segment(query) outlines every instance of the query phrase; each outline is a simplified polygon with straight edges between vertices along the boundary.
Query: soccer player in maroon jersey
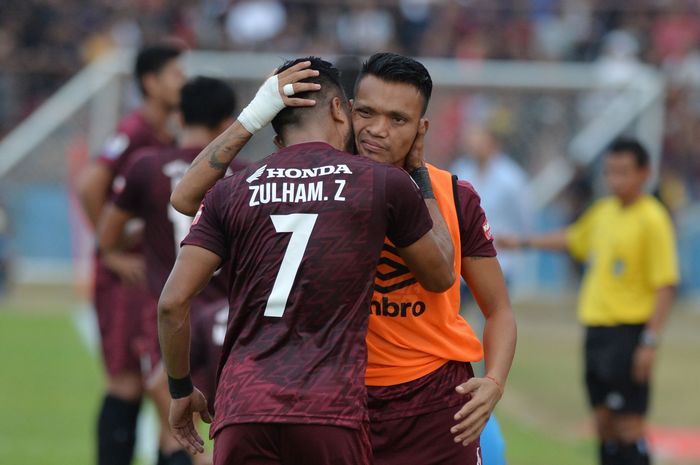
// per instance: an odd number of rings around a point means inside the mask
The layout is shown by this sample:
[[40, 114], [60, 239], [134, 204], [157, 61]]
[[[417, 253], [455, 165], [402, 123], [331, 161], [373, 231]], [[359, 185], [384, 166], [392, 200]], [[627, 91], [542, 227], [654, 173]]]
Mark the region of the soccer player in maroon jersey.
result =
[[[96, 255], [94, 302], [98, 320], [107, 379], [106, 390], [98, 421], [98, 464], [125, 465], [131, 462], [135, 440], [135, 429], [143, 388], [139, 356], [138, 342], [142, 312], [152, 310], [155, 304], [144, 285], [144, 265], [141, 255], [134, 254], [125, 256], [115, 256], [107, 261]], [[143, 96], [143, 105], [122, 119], [114, 136], [109, 140], [101, 154], [82, 171], [76, 187], [85, 213], [92, 226], [96, 228], [102, 209], [109, 197], [113, 182], [117, 182], [133, 153], [140, 148], [148, 146], [166, 146], [172, 144], [172, 136], [168, 130], [168, 121], [178, 104], [180, 91], [185, 79], [178, 59], [181, 49], [170, 46], [146, 47], [138, 53], [135, 66], [135, 77]]]
[[[127, 223], [135, 217], [144, 220], [144, 237], [143, 250], [145, 258], [148, 285], [154, 299], [158, 298], [173, 266], [179, 245], [189, 230], [192, 219], [174, 210], [168, 201], [172, 190], [198, 153], [212, 140], [231, 124], [235, 107], [235, 97], [231, 88], [224, 82], [216, 79], [201, 77], [189, 81], [182, 89], [180, 103], [182, 129], [178, 137], [177, 147], [145, 148], [134, 154], [134, 158], [125, 172], [122, 185], [110, 205], [105, 208], [100, 221], [98, 238], [102, 256], [108, 258], [123, 253], [120, 249], [120, 239], [125, 232]], [[150, 364], [154, 369], [159, 360], [157, 333], [157, 313], [155, 307], [142, 314], [145, 339], [145, 349], [150, 357]], [[162, 428], [168, 431], [167, 414], [170, 399], [166, 384], [148, 383], [163, 422]], [[196, 306], [200, 307], [226, 296], [226, 283], [220, 278], [215, 278], [198, 297]], [[184, 452], [174, 439], [168, 443], [161, 443], [161, 449], [166, 463], [175, 463]], [[155, 370], [153, 377], [165, 381]], [[233, 165], [232, 169], [237, 170], [239, 165]]]
[[[344, 152], [351, 143], [350, 108], [339, 83], [337, 70], [321, 59], [311, 58], [311, 66], [319, 75], [312, 80], [321, 85], [314, 108], [285, 108], [272, 122], [283, 148], [241, 172], [219, 182], [205, 197], [159, 301], [159, 335], [172, 393], [171, 424], [176, 435], [194, 451], [202, 451], [202, 442], [194, 428], [191, 413], [198, 412], [207, 418], [206, 401], [200, 391], [194, 389], [189, 374], [190, 302], [223, 261], [230, 263], [230, 310], [215, 401], [216, 415], [212, 430], [215, 464], [275, 463], [334, 464], [365, 464], [371, 462], [364, 381], [368, 308], [377, 261], [385, 237], [389, 236], [418, 280], [427, 289], [440, 292], [454, 283], [452, 243], [443, 244], [444, 222], [435, 204], [429, 180], [418, 178], [413, 183], [404, 170]], [[280, 74], [304, 60], [296, 60], [280, 68]], [[244, 110], [238, 121], [252, 122]]]
[[[486, 377], [472, 377], [467, 361], [479, 359], [480, 344], [472, 338], [472, 355], [466, 355], [467, 350], [438, 353], [431, 349], [424, 332], [425, 324], [416, 324], [415, 335], [410, 325], [405, 325], [402, 334], [399, 319], [395, 319], [396, 327], [392, 330], [391, 315], [373, 314], [370, 327], [384, 328], [384, 332], [374, 331], [374, 341], [383, 340], [383, 346], [389, 349], [397, 338], [388, 336], [400, 334], [402, 342], [398, 349], [429, 359], [443, 359], [444, 365], [418, 378], [391, 384], [370, 385], [370, 411], [375, 463], [400, 464], [416, 459], [425, 464], [480, 463], [479, 435], [501, 395], [514, 353], [516, 330], [505, 283], [496, 258], [489, 229], [478, 196], [467, 182], [453, 182], [453, 199], [442, 197], [443, 205], [456, 210], [459, 227], [453, 230], [451, 240], [461, 244], [461, 254], [455, 269], [468, 283], [486, 318], [483, 349], [486, 360]], [[353, 116], [356, 142], [360, 153], [374, 159], [409, 169], [423, 164], [421, 147], [428, 122], [423, 116], [430, 97], [431, 79], [425, 68], [414, 60], [394, 54], [375, 54], [366, 63], [356, 87]], [[206, 189], [222, 175], [197, 163], [188, 173], [172, 198], [173, 204], [182, 211], [193, 212]], [[222, 166], [232, 159], [253, 133], [235, 123], [216, 143], [217, 150], [205, 150], [199, 157], [214, 159]], [[314, 95], [294, 92], [297, 102], [285, 97], [285, 104], [294, 106]], [[282, 94], [288, 84], [297, 82], [293, 77], [281, 77], [277, 86]], [[400, 364], [386, 364], [384, 371], [401, 371], [408, 364], [405, 358]], [[434, 309], [439, 312], [456, 312], [458, 305]], [[456, 346], [465, 342], [462, 336], [446, 342]], [[466, 448], [456, 447], [454, 442], [462, 443]], [[382, 350], [374, 350], [375, 357]], [[454, 436], [449, 435], [449, 425]]]

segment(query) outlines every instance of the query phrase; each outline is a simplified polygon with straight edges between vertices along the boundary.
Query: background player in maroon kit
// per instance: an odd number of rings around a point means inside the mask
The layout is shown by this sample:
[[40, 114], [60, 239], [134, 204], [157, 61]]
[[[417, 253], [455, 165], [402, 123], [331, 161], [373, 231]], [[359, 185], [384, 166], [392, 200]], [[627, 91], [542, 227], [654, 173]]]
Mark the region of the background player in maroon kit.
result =
[[[231, 270], [229, 323], [223, 349], [212, 434], [215, 439], [214, 463], [253, 463], [358, 464], [370, 462], [364, 377], [366, 361], [365, 337], [372, 280], [385, 235], [391, 238], [423, 286], [436, 292], [453, 285], [453, 248], [443, 249], [416, 184], [400, 169], [342, 152], [352, 140], [349, 107], [339, 84], [337, 69], [318, 59], [312, 59], [312, 67], [321, 74], [314, 80], [323, 86], [314, 109], [284, 109], [272, 123], [284, 148], [247, 169], [218, 183], [206, 196], [162, 294], [159, 306], [159, 333], [172, 394], [171, 423], [175, 432], [195, 450], [201, 451], [201, 440], [193, 428], [191, 412], [198, 411], [206, 416], [206, 402], [200, 391], [193, 389], [189, 375], [190, 301], [222, 261], [230, 261]], [[426, 196], [430, 196], [430, 184], [419, 180]]]
[[[145, 148], [134, 154], [134, 159], [125, 171], [123, 186], [110, 205], [105, 208], [99, 226], [99, 243], [101, 252], [105, 255], [119, 254], [120, 241], [128, 221], [134, 218], [141, 218], [144, 222], [144, 237], [143, 250], [146, 261], [147, 281], [152, 295], [157, 299], [174, 264], [179, 244], [188, 232], [192, 219], [177, 212], [168, 204], [171, 192], [191, 162], [205, 146], [231, 124], [235, 107], [235, 96], [230, 87], [223, 81], [202, 77], [189, 81], [182, 89], [180, 102], [182, 129], [178, 137], [177, 147]], [[157, 333], [157, 314], [155, 307], [143, 313], [146, 350], [150, 356], [150, 364], [154, 369], [159, 360]], [[149, 386], [161, 415], [164, 430], [168, 432], [167, 414], [170, 399], [161, 367], [149, 381]], [[216, 277], [198, 297], [198, 304], [202, 306], [226, 296], [226, 283]], [[190, 460], [172, 437], [169, 442], [161, 443], [161, 449], [166, 463], [186, 463]]]
[[[221, 352], [223, 345], [227, 327], [229, 308], [228, 298], [224, 298], [192, 311], [192, 330], [190, 356], [190, 364], [192, 372], [193, 382], [207, 399], [215, 399], [216, 380]], [[214, 403], [210, 402], [209, 407], [210, 414], [215, 415]]]
[[[130, 463], [133, 453], [136, 423], [143, 389], [137, 342], [140, 332], [141, 313], [155, 305], [145, 287], [143, 259], [138, 255], [115, 255], [96, 258], [94, 302], [98, 319], [107, 378], [106, 393], [98, 418], [98, 464], [120, 465]], [[172, 137], [168, 130], [168, 121], [178, 105], [180, 90], [186, 79], [178, 61], [181, 49], [170, 46], [156, 46], [141, 50], [136, 59], [135, 76], [144, 99], [141, 107], [124, 118], [98, 158], [90, 163], [80, 175], [77, 191], [87, 217], [95, 229], [114, 182], [122, 174], [132, 154], [142, 147], [171, 145]]]

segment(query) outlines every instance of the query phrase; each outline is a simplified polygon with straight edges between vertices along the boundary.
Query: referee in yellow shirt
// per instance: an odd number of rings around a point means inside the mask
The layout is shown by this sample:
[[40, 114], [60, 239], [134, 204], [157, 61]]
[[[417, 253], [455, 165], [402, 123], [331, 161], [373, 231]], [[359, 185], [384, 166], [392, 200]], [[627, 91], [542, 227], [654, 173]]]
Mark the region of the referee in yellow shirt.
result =
[[612, 195], [598, 200], [573, 224], [561, 231], [525, 238], [501, 237], [496, 240], [497, 246], [504, 248], [528, 247], [555, 250], [566, 250], [576, 259], [585, 262], [586, 268], [579, 297], [578, 316], [586, 328], [585, 349], [585, 377], [589, 400], [594, 412], [600, 447], [600, 464], [605, 465], [649, 465], [650, 458], [645, 438], [645, 418], [649, 401], [649, 383], [659, 338], [670, 310], [679, 278], [674, 230], [669, 214], [658, 200], [643, 191], [650, 174], [648, 153], [638, 141], [629, 139], [619, 139], [611, 145], [605, 159], [605, 178]]

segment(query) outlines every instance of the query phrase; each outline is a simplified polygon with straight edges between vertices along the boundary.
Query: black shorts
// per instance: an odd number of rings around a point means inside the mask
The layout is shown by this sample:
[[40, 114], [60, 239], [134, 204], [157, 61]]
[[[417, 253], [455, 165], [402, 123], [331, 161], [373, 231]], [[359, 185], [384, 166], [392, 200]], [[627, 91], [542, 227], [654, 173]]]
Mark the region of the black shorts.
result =
[[640, 384], [633, 380], [633, 356], [639, 342], [640, 335], [644, 329], [644, 325], [620, 325], [611, 327], [593, 326], [586, 327], [585, 350], [585, 378], [589, 401], [592, 407], [606, 407], [612, 411], [620, 413], [628, 413], [645, 414], [648, 408], [649, 392], [649, 386], [647, 382]]

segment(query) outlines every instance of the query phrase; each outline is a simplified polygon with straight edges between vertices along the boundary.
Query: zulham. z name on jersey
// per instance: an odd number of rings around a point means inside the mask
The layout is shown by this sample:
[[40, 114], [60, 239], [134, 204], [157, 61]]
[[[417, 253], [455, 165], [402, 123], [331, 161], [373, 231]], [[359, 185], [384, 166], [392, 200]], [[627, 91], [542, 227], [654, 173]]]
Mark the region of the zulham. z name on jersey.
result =
[[[267, 168], [266, 164], [259, 168], [250, 176], [246, 180], [250, 185], [251, 196], [248, 203], [250, 207], [271, 203], [301, 203], [319, 201], [346, 201], [342, 194], [346, 184], [346, 180], [340, 179], [334, 179], [334, 184], [324, 191], [324, 181], [298, 182], [266, 182], [259, 184], [251, 184], [257, 181], [263, 176], [267, 179], [279, 178], [284, 179], [309, 179], [332, 175], [353, 174], [346, 164], [339, 164], [308, 168]], [[333, 192], [332, 197], [327, 196], [328, 192]]]

